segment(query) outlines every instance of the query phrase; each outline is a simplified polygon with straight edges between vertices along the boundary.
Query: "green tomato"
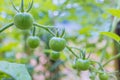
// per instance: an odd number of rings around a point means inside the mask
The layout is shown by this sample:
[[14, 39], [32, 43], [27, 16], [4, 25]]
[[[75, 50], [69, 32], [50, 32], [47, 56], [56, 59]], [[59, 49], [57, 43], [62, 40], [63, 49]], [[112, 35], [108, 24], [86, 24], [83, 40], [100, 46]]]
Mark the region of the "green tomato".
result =
[[108, 80], [109, 78], [108, 74], [103, 72], [104, 73], [100, 73], [99, 75], [99, 79], [102, 80]]
[[58, 60], [60, 56], [60, 53], [55, 51], [52, 51], [50, 54], [50, 59], [54, 60]]
[[14, 25], [18, 28], [23, 30], [30, 29], [32, 27], [33, 23], [33, 18], [31, 14], [25, 12], [23, 13], [17, 13], [14, 18]]
[[52, 50], [57, 51], [61, 51], [65, 48], [66, 44], [66, 40], [63, 38], [56, 37], [52, 37], [49, 42], [49, 45]]
[[39, 37], [35, 36], [31, 36], [27, 38], [27, 43], [30, 48], [35, 48], [39, 46], [40, 41]]
[[86, 60], [81, 59], [77, 59], [76, 61], [76, 65], [75, 63], [77, 69], [80, 70], [88, 70], [90, 67], [90, 63], [91, 65], [90, 60], [84, 59]]

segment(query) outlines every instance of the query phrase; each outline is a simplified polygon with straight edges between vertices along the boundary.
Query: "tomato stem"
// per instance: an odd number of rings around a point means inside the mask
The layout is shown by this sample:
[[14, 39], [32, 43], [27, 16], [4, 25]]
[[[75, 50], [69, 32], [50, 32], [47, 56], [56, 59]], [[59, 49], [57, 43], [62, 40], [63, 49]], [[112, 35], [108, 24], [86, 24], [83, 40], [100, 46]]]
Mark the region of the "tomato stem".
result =
[[102, 69], [100, 70], [104, 71], [103, 67], [100, 62], [95, 61], [91, 61], [97, 63], [98, 64], [100, 68], [98, 69]]
[[79, 58], [79, 56], [74, 53], [72, 49], [68, 46], [66, 44], [66, 48], [76, 57]]
[[56, 35], [56, 37], [59, 37], [59, 30], [57, 30]]
[[120, 57], [120, 53], [118, 53], [118, 54], [114, 56], [104, 63], [103, 66], [105, 66], [110, 62], [115, 59]]
[[38, 27], [42, 28], [50, 33], [51, 35], [56, 36], [49, 28], [44, 26], [45, 25], [41, 25], [37, 23], [33, 23], [33, 25]]
[[35, 1], [32, 0], [32, 1], [29, 6], [27, 10], [25, 11], [28, 12], [32, 9], [33, 3]]
[[37, 28], [33, 27], [33, 32], [32, 33], [34, 37], [35, 35], [35, 33], [36, 29]]
[[106, 53], [106, 49], [108, 45], [109, 41], [108, 37], [107, 39], [107, 42], [104, 47], [102, 51], [102, 53], [100, 57], [100, 61], [98, 61], [102, 63], [105, 57]]
[[6, 25], [2, 28], [0, 29], [0, 33], [13, 25], [15, 24], [12, 22]]
[[21, 0], [21, 12], [24, 12], [24, 0]]
[[81, 49], [74, 47], [70, 47], [79, 51], [80, 51], [80, 57], [83, 59], [88, 59], [89, 57], [86, 58], [86, 54], [84, 49], [84, 51]]
[[60, 37], [64, 37], [65, 33], [65, 29], [66, 28], [62, 29], [62, 35], [61, 33]]
[[10, 0], [13, 7], [18, 13], [19, 11], [15, 6], [12, 0]]

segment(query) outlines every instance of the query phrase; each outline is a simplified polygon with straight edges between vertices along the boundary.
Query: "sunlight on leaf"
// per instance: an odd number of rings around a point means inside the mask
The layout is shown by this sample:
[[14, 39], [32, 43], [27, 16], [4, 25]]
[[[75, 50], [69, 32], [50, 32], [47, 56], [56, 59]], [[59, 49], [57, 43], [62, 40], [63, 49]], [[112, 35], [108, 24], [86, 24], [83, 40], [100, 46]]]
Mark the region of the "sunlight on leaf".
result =
[[118, 17], [119, 19], [120, 17], [120, 10], [116, 9], [109, 9], [108, 12], [114, 16]]
[[120, 41], [120, 37], [116, 34], [111, 32], [101, 32], [100, 34], [104, 35], [113, 39], [118, 42]]

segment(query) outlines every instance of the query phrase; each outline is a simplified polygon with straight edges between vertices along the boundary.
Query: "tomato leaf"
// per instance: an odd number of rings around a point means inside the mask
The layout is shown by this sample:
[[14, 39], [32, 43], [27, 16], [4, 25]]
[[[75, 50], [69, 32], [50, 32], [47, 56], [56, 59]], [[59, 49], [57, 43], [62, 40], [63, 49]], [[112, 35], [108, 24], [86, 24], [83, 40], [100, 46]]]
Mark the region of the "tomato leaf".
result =
[[109, 9], [108, 12], [114, 16], [118, 17], [119, 19], [120, 17], [120, 10], [116, 9]]
[[29, 74], [26, 69], [25, 65], [23, 64], [11, 63], [4, 61], [0, 61], [0, 71], [1, 71], [10, 75], [16, 80], [32, 80]]
[[120, 37], [116, 34], [111, 32], [101, 32], [100, 34], [104, 35], [113, 39], [118, 42], [120, 41]]

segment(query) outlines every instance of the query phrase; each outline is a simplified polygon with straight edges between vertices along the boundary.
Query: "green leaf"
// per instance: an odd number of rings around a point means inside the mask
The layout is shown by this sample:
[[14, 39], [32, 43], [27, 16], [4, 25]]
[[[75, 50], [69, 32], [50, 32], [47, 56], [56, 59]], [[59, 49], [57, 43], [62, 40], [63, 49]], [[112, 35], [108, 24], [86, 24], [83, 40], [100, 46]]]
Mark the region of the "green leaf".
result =
[[114, 16], [118, 17], [119, 19], [120, 17], [120, 10], [116, 9], [109, 9], [108, 12]]
[[10, 75], [16, 80], [32, 80], [29, 74], [26, 69], [25, 65], [23, 64], [11, 63], [4, 61], [0, 61], [0, 71], [4, 72]]
[[107, 36], [113, 39], [118, 42], [120, 41], [120, 37], [116, 34], [111, 32], [101, 32], [100, 34]]
[[90, 26], [86, 26], [88, 27], [84, 27], [81, 29], [79, 31], [80, 34], [84, 34], [88, 33], [91, 29], [93, 27]]

